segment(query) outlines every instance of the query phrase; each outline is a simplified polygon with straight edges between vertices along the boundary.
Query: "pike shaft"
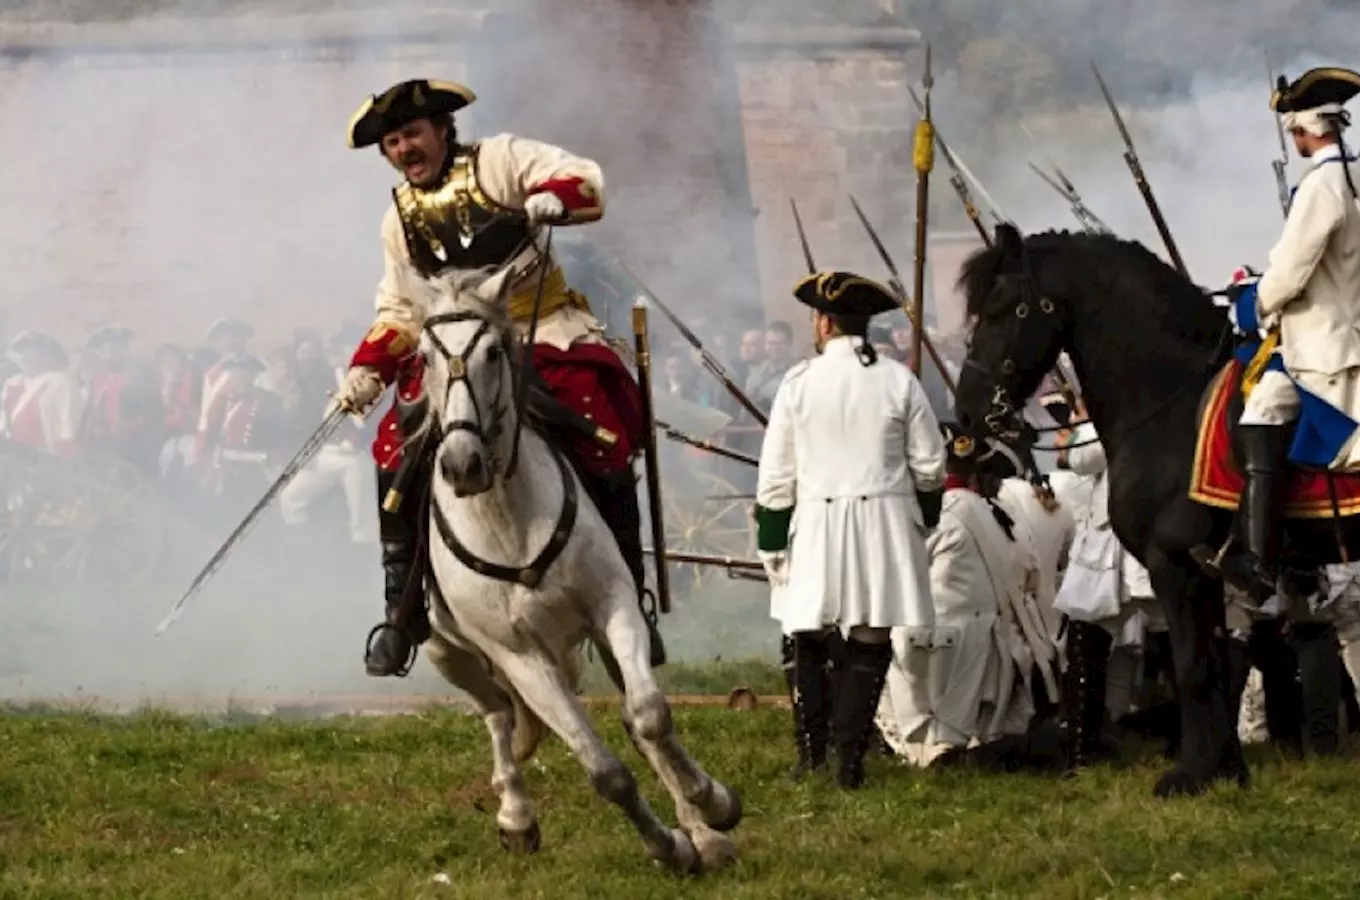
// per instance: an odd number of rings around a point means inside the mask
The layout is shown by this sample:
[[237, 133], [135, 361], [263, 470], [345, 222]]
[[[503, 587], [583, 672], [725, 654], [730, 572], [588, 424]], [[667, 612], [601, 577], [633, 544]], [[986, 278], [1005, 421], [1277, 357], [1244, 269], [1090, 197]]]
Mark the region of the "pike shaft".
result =
[[762, 426], [768, 425], [768, 418], [764, 413], [738, 386], [725, 368], [703, 345], [699, 338], [649, 289], [622, 262], [618, 262], [619, 267], [640, 286], [646, 294], [649, 303], [654, 304], [671, 323], [691, 347], [700, 354], [704, 366], [722, 385], [733, 398]]
[[759, 466], [759, 460], [755, 457], [686, 434], [670, 426], [664, 422], [656, 421], [656, 427], [662, 430], [669, 439], [730, 459], [753, 466]]
[[659, 463], [657, 459], [652, 398], [650, 345], [646, 305], [640, 301], [633, 306], [632, 314], [637, 368], [643, 417], [647, 425], [647, 443], [644, 462], [648, 493], [650, 527], [654, 544], [663, 548], [663, 554], [657, 558], [655, 568], [658, 605], [662, 614], [670, 613], [671, 601], [664, 552], [665, 537]]

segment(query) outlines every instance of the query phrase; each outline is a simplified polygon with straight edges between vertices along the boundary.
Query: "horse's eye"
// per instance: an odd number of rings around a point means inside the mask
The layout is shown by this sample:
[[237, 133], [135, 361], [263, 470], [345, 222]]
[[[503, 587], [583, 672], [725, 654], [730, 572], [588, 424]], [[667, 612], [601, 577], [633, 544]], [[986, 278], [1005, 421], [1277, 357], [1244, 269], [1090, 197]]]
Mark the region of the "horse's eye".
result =
[[488, 347], [486, 355], [488, 361], [494, 363], [499, 362], [502, 356], [502, 351], [499, 346], [493, 344]]

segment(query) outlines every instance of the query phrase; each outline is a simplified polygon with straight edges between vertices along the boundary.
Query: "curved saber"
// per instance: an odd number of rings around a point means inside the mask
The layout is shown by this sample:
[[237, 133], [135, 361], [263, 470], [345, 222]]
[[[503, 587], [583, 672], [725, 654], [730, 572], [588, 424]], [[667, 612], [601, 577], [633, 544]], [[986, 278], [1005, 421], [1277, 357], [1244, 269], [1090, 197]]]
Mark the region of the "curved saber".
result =
[[330, 412], [262, 497], [213, 556], [185, 593], [173, 606], [157, 627], [154, 635], [160, 636], [177, 620], [187, 602], [208, 583], [230, 553], [244, 538], [254, 526], [264, 511], [278, 495], [309, 462], [344, 421], [348, 413], [338, 407]]

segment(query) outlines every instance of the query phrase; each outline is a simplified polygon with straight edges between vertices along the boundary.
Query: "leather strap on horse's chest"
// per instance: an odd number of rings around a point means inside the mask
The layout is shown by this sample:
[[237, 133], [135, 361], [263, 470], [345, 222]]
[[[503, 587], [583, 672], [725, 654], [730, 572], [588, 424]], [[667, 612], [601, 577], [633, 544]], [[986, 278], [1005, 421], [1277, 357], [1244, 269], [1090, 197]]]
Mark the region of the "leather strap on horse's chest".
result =
[[517, 583], [533, 589], [539, 585], [547, 571], [565, 548], [575, 524], [579, 504], [574, 476], [561, 452], [549, 444], [549, 449], [562, 477], [564, 494], [562, 508], [556, 525], [548, 542], [534, 560], [524, 567], [511, 567], [480, 559], [471, 553], [456, 537], [438, 502], [430, 502], [436, 527], [444, 543], [459, 562], [481, 575], [503, 582]]

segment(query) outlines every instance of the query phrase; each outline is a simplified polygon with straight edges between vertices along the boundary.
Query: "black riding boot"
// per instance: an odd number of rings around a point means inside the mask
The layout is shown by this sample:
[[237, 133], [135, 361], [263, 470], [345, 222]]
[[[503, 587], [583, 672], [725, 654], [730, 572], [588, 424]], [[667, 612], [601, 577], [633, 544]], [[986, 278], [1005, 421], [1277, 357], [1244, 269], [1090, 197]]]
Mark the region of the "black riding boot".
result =
[[597, 509], [614, 536], [625, 562], [633, 576], [639, 603], [648, 632], [650, 643], [650, 662], [654, 668], [665, 664], [667, 660], [665, 647], [658, 628], [657, 610], [646, 602], [652, 595], [645, 587], [645, 572], [641, 530], [641, 517], [636, 481], [631, 470], [605, 474], [588, 473], [582, 466], [578, 472]]
[[1067, 623], [1067, 668], [1064, 673], [1062, 704], [1069, 770], [1077, 770], [1094, 764], [1101, 759], [1108, 663], [1113, 638], [1102, 628], [1090, 623], [1071, 620]]
[[1291, 628], [1289, 639], [1298, 661], [1302, 701], [1301, 738], [1314, 755], [1333, 756], [1340, 750], [1340, 733], [1339, 708], [1342, 702], [1342, 673], [1336, 663], [1340, 651], [1335, 629], [1330, 623], [1295, 623]]
[[799, 743], [799, 723], [797, 707], [797, 693], [795, 667], [795, 648], [794, 639], [787, 635], [781, 635], [781, 670], [785, 681], [793, 717], [793, 731], [795, 743]]
[[826, 769], [830, 724], [831, 678], [828, 665], [830, 648], [826, 634], [817, 632], [800, 632], [792, 637], [793, 660], [792, 677], [794, 688], [794, 711], [798, 761], [791, 774], [794, 780], [801, 780], [809, 773], [822, 771]]
[[409, 590], [423, 592], [421, 586], [412, 582], [419, 577], [415, 565], [419, 547], [418, 515], [422, 505], [416, 496], [405, 497], [398, 512], [392, 513], [382, 508], [382, 502], [395, 479], [395, 473], [379, 470], [377, 479], [379, 500], [379, 532], [384, 573], [385, 619], [370, 635], [365, 662], [367, 673], [375, 677], [404, 676], [413, 662], [416, 647], [430, 636], [430, 628], [423, 596], [415, 596], [405, 624], [399, 621], [403, 595]]
[[1244, 561], [1248, 581], [1246, 589], [1254, 602], [1264, 604], [1276, 591], [1276, 563], [1277, 543], [1276, 524], [1278, 488], [1283, 476], [1291, 430], [1289, 426], [1271, 425], [1241, 425], [1238, 430], [1245, 483], [1241, 503], [1247, 555]]
[[865, 643], [851, 638], [846, 640], [845, 666], [839, 677], [832, 715], [832, 725], [839, 764], [837, 780], [842, 788], [858, 789], [864, 782], [864, 760], [871, 730], [892, 656], [891, 642], [875, 644]]

